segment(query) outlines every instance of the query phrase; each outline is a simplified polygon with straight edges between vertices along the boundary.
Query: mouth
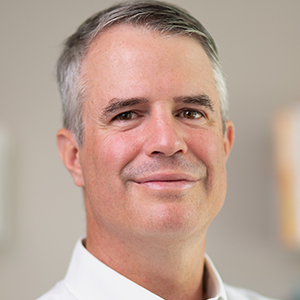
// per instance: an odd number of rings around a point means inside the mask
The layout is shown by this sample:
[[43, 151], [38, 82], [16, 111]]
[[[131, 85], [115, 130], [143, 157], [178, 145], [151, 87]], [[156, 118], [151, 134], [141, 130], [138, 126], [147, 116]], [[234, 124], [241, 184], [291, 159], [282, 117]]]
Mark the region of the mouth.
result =
[[192, 187], [200, 180], [193, 176], [185, 174], [152, 174], [154, 175], [145, 176], [145, 177], [134, 180], [132, 181], [136, 184], [142, 187], [149, 188], [155, 190], [172, 190], [176, 189], [178, 190], [187, 189]]

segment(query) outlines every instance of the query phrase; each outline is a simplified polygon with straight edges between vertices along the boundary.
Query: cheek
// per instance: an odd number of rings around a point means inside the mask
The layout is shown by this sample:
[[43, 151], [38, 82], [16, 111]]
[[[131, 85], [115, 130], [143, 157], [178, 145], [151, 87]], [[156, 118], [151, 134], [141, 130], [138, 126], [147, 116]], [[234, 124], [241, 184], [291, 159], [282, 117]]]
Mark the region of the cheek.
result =
[[206, 167], [206, 187], [207, 191], [215, 196], [215, 192], [220, 193], [226, 186], [226, 160], [223, 141], [223, 137], [215, 132], [208, 130], [201, 130], [192, 134], [193, 138], [189, 140], [189, 148], [193, 155], [203, 162]]
[[117, 181], [123, 168], [133, 160], [138, 154], [140, 150], [141, 143], [137, 135], [134, 135], [129, 132], [111, 132], [109, 133], [103, 133], [101, 134], [97, 133], [98, 136], [93, 136], [93, 142], [89, 146], [86, 152], [87, 152], [88, 162], [89, 168], [93, 168], [94, 176], [99, 178], [100, 177], [104, 182], [108, 182], [112, 181], [113, 176]]
[[196, 156], [205, 163], [206, 167], [214, 166], [218, 166], [222, 165], [225, 160], [225, 154], [222, 136], [210, 130], [202, 129], [204, 130], [193, 130], [189, 135], [187, 141], [189, 148], [193, 153]]
[[118, 173], [120, 173], [123, 168], [135, 158], [138, 154], [141, 148], [140, 143], [138, 136], [129, 132], [117, 132], [109, 135], [99, 146], [101, 150], [101, 156], [103, 159], [103, 165], [106, 166], [107, 170], [108, 171], [112, 170]]
[[99, 133], [99, 131], [94, 131], [92, 135], [86, 136], [86, 142], [84, 152], [84, 158], [82, 162], [82, 166], [85, 183], [85, 191], [86, 199], [89, 199], [93, 211], [97, 211], [97, 214], [101, 215], [104, 211], [107, 216], [118, 213], [122, 206], [119, 200], [123, 198], [124, 190], [124, 186], [120, 176], [122, 169], [134, 158], [137, 151], [137, 147], [126, 134], [117, 132], [111, 132], [106, 134], [106, 132]]

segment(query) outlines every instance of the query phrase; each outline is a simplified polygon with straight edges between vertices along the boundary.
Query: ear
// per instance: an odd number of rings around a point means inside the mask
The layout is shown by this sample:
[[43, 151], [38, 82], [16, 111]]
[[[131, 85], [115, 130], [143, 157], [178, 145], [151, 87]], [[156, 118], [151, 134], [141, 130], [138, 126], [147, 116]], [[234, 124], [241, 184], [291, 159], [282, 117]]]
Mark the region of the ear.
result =
[[226, 159], [227, 159], [231, 151], [233, 145], [234, 139], [234, 134], [235, 132], [233, 123], [229, 120], [227, 120], [225, 124], [225, 128], [226, 128], [224, 136], [224, 147]]
[[58, 131], [57, 136], [57, 143], [59, 150], [59, 154], [64, 164], [69, 171], [73, 178], [75, 184], [80, 187], [84, 187], [84, 182], [80, 163], [79, 154], [79, 149], [78, 144], [75, 137], [73, 133], [66, 129], [63, 128]]

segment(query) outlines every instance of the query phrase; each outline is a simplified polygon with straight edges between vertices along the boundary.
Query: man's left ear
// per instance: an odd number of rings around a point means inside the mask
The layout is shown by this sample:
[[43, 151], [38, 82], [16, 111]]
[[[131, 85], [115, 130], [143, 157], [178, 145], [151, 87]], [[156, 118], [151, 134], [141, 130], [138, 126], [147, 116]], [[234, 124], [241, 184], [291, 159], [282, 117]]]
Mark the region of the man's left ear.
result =
[[226, 128], [224, 135], [224, 147], [226, 159], [227, 159], [229, 155], [232, 148], [232, 147], [234, 140], [234, 134], [235, 132], [233, 123], [229, 120], [227, 120], [225, 124], [225, 128]]

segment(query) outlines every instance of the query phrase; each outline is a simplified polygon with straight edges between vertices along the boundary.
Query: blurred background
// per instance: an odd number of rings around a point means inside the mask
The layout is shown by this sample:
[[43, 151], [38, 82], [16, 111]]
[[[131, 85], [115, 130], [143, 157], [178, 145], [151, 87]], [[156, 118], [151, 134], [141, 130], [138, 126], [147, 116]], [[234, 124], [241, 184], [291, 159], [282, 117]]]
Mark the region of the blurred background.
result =
[[[0, 67], [0, 128], [7, 136], [5, 144], [10, 146], [5, 159], [6, 171], [2, 178], [2, 196], [0, 208], [1, 225], [3, 230], [0, 241], [0, 298], [5, 300], [16, 299], [28, 300], [37, 298], [64, 277], [73, 248], [77, 239], [85, 235], [85, 221], [83, 200], [81, 190], [74, 185], [58, 156], [55, 135], [61, 124], [61, 106], [54, 75], [54, 66], [61, 49], [62, 42], [91, 14], [116, 2], [107, 0], [25, 0], [0, 0], [0, 36], [1, 44]], [[236, 127], [236, 141], [228, 163], [228, 193], [225, 206], [210, 228], [207, 249], [225, 282], [254, 290], [268, 296], [286, 300], [295, 299], [293, 295], [300, 284], [300, 251], [286, 249], [279, 240], [279, 210], [276, 177], [273, 156], [273, 118], [276, 111], [300, 101], [300, 0], [277, 1], [269, 0], [254, 0], [250, 1], [222, 0], [170, 0], [188, 10], [203, 23], [217, 43], [228, 82], [230, 98], [230, 116]]]

